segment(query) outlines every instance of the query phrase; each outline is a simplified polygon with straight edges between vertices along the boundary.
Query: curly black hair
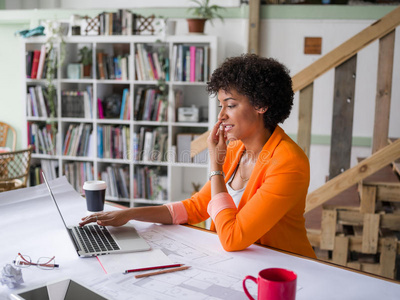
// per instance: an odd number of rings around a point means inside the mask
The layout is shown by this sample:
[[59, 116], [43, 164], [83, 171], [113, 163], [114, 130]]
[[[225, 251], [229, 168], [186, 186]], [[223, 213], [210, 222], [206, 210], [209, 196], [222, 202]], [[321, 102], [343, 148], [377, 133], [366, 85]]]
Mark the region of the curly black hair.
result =
[[262, 57], [254, 54], [243, 54], [240, 56], [228, 58], [223, 62], [221, 66], [214, 71], [209, 82], [207, 82], [207, 90], [210, 95], [216, 95], [221, 88], [224, 92], [229, 92], [234, 89], [240, 94], [247, 96], [251, 104], [257, 109], [264, 108], [269, 108], [264, 115], [264, 126], [270, 130], [274, 130], [278, 123], [282, 123], [290, 114], [293, 103], [293, 96], [292, 81], [287, 68], [275, 59]]

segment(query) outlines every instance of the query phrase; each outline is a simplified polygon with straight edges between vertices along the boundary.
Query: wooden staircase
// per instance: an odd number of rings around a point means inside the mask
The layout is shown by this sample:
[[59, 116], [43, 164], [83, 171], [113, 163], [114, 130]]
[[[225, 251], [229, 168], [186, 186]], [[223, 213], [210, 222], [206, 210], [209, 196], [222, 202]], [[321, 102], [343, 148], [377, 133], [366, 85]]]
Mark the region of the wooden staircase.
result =
[[[308, 195], [305, 212], [306, 224], [310, 240], [319, 258], [329, 260], [339, 264], [396, 279], [396, 257], [400, 252], [399, 242], [400, 234], [400, 222], [399, 197], [400, 193], [399, 176], [400, 140], [388, 140], [392, 82], [395, 30], [400, 24], [400, 6], [388, 14], [325, 55], [292, 77], [294, 92], [299, 91], [299, 122], [297, 142], [307, 155], [310, 154], [314, 80], [334, 67], [335, 75], [329, 174], [327, 183]], [[355, 166], [350, 167], [350, 158], [352, 146], [352, 138], [357, 59], [357, 54], [362, 48], [379, 39], [378, 70], [374, 128], [372, 134], [372, 155], [361, 161]], [[210, 132], [206, 132], [191, 144], [192, 157], [207, 147], [206, 140]]]
[[309, 239], [319, 258], [327, 261], [390, 278], [396, 279], [396, 259], [400, 252], [400, 184], [399, 175], [390, 164], [357, 183], [320, 206], [306, 213], [306, 225]]

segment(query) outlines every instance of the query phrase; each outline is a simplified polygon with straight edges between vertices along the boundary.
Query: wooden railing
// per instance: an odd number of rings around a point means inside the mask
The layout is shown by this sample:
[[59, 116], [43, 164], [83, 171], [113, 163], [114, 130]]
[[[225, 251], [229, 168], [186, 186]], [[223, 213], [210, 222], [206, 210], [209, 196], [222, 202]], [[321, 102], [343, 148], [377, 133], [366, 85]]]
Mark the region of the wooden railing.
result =
[[[335, 76], [333, 118], [331, 141], [331, 149], [329, 173], [330, 180], [322, 186], [307, 196], [306, 213], [327, 201], [371, 174], [387, 165], [400, 157], [400, 140], [387, 147], [389, 124], [390, 105], [393, 65], [395, 28], [400, 25], [400, 6], [385, 16], [325, 55], [292, 77], [294, 92], [300, 91], [299, 104], [299, 122], [297, 142], [309, 157], [311, 138], [313, 84], [314, 80], [329, 70], [335, 67]], [[352, 133], [357, 57], [357, 53], [362, 49], [379, 38], [379, 54], [375, 116], [372, 151], [374, 154], [350, 169], [350, 158], [352, 143]], [[206, 140], [210, 132], [206, 132], [197, 139], [192, 142], [191, 147], [192, 156], [199, 153], [207, 147]]]

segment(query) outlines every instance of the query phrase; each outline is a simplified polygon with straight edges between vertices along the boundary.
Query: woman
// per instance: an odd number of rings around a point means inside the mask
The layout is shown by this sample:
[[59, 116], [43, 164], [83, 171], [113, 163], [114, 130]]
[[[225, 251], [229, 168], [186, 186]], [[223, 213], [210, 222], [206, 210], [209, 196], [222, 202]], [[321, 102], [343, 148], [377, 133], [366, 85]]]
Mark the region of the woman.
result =
[[243, 250], [255, 242], [310, 257], [316, 257], [307, 238], [303, 216], [307, 191], [309, 183], [309, 162], [303, 151], [284, 132], [278, 125], [289, 116], [293, 103], [292, 82], [287, 69], [277, 61], [250, 54], [240, 56], [227, 59], [213, 74], [207, 88], [210, 94], [216, 94], [221, 108], [218, 119], [208, 139], [208, 145], [210, 160], [210, 179], [200, 191], [190, 198], [183, 201], [155, 207], [143, 207], [96, 214], [83, 219], [82, 225], [95, 221], [100, 225], [120, 226], [131, 220], [146, 221], [167, 224], [198, 223], [212, 217], [211, 230], [216, 231], [224, 249], [228, 251]]

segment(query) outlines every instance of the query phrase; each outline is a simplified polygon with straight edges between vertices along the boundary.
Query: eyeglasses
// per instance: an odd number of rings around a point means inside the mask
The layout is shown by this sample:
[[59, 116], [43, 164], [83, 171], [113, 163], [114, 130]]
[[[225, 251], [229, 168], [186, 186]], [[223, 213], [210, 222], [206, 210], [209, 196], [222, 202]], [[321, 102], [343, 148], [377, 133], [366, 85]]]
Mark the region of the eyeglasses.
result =
[[54, 255], [52, 258], [46, 257], [42, 257], [38, 259], [37, 263], [33, 263], [30, 257], [29, 256], [18, 253], [18, 255], [14, 261], [13, 260], [14, 265], [21, 268], [25, 268], [30, 266], [32, 265], [36, 266], [41, 269], [47, 270], [51, 270], [55, 268], [57, 268], [60, 266], [57, 264], [55, 264]]

